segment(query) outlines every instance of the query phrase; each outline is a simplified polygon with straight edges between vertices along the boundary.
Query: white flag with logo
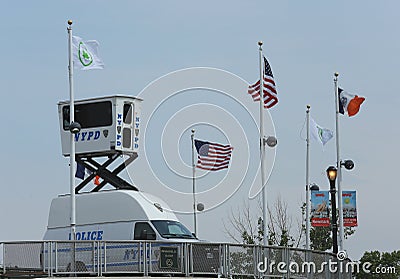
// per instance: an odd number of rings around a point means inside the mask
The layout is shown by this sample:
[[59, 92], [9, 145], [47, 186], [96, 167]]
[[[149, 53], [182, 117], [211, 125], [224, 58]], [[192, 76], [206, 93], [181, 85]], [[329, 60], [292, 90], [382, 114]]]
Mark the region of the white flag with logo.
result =
[[325, 145], [333, 136], [333, 131], [330, 130], [326, 128], [324, 128], [320, 126], [315, 122], [313, 118], [310, 117], [310, 131], [313, 138], [318, 141], [322, 143], [322, 145]]
[[98, 42], [94, 40], [87, 41], [83, 41], [82, 38], [76, 36], [72, 36], [73, 56], [74, 68], [84, 70], [99, 69], [103, 69], [104, 67], [103, 61], [99, 58], [98, 53]]

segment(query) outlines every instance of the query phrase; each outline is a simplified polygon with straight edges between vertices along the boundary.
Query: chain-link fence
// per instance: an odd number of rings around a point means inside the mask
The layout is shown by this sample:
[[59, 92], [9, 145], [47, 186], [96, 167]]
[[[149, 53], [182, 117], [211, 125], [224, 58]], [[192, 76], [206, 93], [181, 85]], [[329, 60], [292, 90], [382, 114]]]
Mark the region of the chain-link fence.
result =
[[11, 242], [7, 243], [1, 243], [0, 246], [1, 259], [0, 263], [1, 269], [0, 273], [5, 274], [7, 273], [10, 277], [16, 274], [24, 275], [28, 274], [32, 274], [40, 276], [44, 274], [42, 266], [41, 252], [42, 248], [43, 242]]
[[320, 278], [329, 279], [337, 278], [348, 279], [352, 278], [352, 269], [348, 268], [350, 261], [348, 260], [339, 261], [335, 255], [330, 253], [293, 248], [268, 246], [267, 247], [261, 246], [237, 245], [229, 244], [227, 247], [229, 251], [228, 255], [229, 269], [229, 275], [234, 277], [243, 278], [259, 277], [268, 278], [310, 278], [315, 279]]
[[148, 241], [143, 242], [131, 241], [64, 241], [42, 242], [10, 242], [0, 243], [0, 272], [3, 276], [12, 277], [31, 275], [44, 277], [78, 275], [101, 276], [117, 274], [130, 274], [140, 276], [171, 276], [175, 275], [184, 276], [204, 276], [232, 278], [308, 278], [315, 279], [338, 278], [347, 279], [352, 278], [352, 262], [345, 260], [341, 261], [334, 255], [330, 253], [283, 247], [196, 242], [170, 242]]

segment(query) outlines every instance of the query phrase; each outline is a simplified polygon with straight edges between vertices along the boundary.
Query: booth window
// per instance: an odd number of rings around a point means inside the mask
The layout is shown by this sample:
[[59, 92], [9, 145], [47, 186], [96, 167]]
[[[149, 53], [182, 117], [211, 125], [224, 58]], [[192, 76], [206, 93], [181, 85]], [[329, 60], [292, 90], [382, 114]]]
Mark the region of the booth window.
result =
[[123, 131], [123, 147], [126, 148], [131, 148], [131, 142], [132, 136], [131, 129], [128, 128], [124, 128]]
[[133, 112], [132, 108], [132, 104], [128, 103], [125, 103], [123, 109], [123, 119], [125, 124], [131, 124], [132, 122], [132, 112]]
[[[113, 121], [112, 116], [112, 106], [111, 101], [102, 101], [102, 102], [79, 104], [75, 105], [75, 112], [74, 117], [75, 121], [79, 123], [83, 129], [90, 128], [111, 126]], [[70, 106], [66, 104], [63, 108], [63, 130], [69, 130], [70, 114]]]
[[156, 235], [154, 231], [151, 227], [147, 222], [137, 222], [135, 225], [134, 236], [134, 240], [154, 240], [156, 239]]

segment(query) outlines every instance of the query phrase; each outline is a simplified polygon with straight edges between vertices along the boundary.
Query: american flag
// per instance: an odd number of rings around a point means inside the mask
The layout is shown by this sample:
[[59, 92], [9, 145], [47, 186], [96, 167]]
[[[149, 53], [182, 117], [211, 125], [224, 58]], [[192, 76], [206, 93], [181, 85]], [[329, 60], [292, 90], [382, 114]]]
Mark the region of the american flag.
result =
[[[263, 94], [264, 108], [270, 108], [277, 104], [278, 102], [276, 87], [274, 79], [270, 65], [265, 57], [264, 56], [264, 61]], [[257, 81], [257, 82], [253, 84], [248, 86], [248, 92], [252, 97], [254, 101], [260, 101], [260, 80]]]
[[196, 167], [201, 169], [213, 171], [217, 171], [223, 169], [228, 168], [231, 155], [233, 148], [229, 145], [224, 145], [216, 143], [207, 142], [199, 140], [195, 140], [195, 145], [198, 155], [198, 159]]

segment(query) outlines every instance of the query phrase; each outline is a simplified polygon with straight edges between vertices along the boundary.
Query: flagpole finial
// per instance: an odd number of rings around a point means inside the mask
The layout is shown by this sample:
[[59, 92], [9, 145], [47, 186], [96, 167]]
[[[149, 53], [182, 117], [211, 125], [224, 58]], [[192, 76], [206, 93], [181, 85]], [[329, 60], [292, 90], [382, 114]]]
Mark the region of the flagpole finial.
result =
[[260, 47], [264, 44], [263, 43], [262, 41], [259, 41], [258, 44]]
[[67, 24], [68, 22], [68, 26], [69, 24], [70, 26], [74, 23], [73, 22], [72, 20], [68, 20]]
[[338, 77], [339, 75], [338, 71], [337, 73], [336, 71], [334, 74], [335, 77]]
[[312, 107], [309, 105], [306, 106], [308, 110]]
[[192, 129], [191, 132], [194, 133], [195, 133], [195, 129]]

